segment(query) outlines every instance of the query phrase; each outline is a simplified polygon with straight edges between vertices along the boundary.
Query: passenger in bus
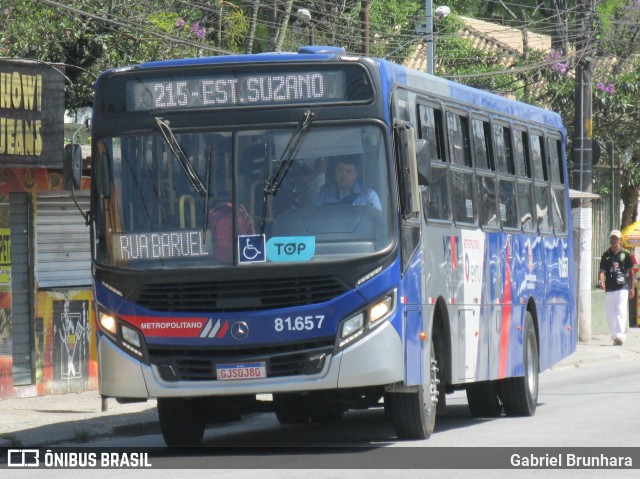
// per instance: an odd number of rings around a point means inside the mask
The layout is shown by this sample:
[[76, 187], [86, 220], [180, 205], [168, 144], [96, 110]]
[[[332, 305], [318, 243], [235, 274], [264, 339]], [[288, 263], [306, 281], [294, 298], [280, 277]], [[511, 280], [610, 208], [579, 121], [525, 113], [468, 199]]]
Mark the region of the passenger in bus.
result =
[[[269, 201], [269, 211], [278, 214], [284, 211], [314, 204], [315, 197], [324, 182], [326, 167], [323, 157], [316, 158], [294, 158], [277, 192]], [[242, 153], [239, 169], [239, 184], [248, 191], [247, 196], [251, 214], [257, 216], [261, 213], [264, 197], [264, 190], [266, 178], [278, 170], [279, 164], [272, 164], [269, 170], [265, 172], [265, 144], [253, 144]]]
[[342, 155], [337, 158], [334, 169], [334, 182], [325, 184], [318, 193], [315, 200], [316, 205], [339, 204], [345, 204], [365, 206], [372, 206], [378, 210], [382, 210], [381, 204], [378, 194], [373, 190], [362, 185], [358, 179], [358, 155]]
[[536, 216], [537, 220], [538, 230], [542, 232], [550, 232], [551, 228], [549, 221], [549, 213], [547, 205], [543, 208], [541, 205], [537, 204], [535, 205], [536, 211]]
[[484, 177], [479, 183], [479, 187], [481, 190], [482, 201], [479, 209], [481, 218], [481, 225], [494, 228], [499, 227], [497, 206], [496, 205], [495, 181]]
[[299, 166], [294, 173], [297, 185], [298, 199], [300, 206], [313, 206], [316, 196], [325, 182], [326, 170], [326, 163], [323, 157], [318, 158], [302, 159], [296, 162]]
[[314, 205], [316, 196], [325, 182], [326, 164], [323, 157], [316, 158], [295, 158], [277, 194], [274, 198], [274, 207], [278, 213], [297, 208], [312, 206]]

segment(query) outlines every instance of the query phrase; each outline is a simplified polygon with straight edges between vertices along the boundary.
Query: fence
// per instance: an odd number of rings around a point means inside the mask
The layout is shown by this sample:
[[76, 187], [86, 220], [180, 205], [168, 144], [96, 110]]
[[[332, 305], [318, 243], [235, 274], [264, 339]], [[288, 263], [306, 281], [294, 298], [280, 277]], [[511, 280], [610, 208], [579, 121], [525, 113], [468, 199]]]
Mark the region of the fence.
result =
[[616, 198], [612, 199], [610, 194], [592, 202], [593, 225], [592, 248], [592, 285], [596, 285], [598, 281], [599, 264], [602, 253], [609, 248], [609, 234], [612, 229], [620, 229], [621, 207], [620, 200]]

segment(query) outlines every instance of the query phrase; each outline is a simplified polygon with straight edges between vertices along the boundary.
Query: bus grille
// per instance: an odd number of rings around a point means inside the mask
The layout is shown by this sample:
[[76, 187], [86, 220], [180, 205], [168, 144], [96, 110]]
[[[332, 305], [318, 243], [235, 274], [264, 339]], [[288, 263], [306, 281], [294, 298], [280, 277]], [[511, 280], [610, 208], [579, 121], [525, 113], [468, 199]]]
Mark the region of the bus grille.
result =
[[267, 280], [250, 280], [219, 282], [191, 283], [149, 284], [143, 286], [132, 300], [141, 306], [155, 311], [178, 312], [218, 312], [258, 310], [270, 308], [281, 308], [313, 304], [330, 300], [346, 292], [346, 287], [334, 277], [315, 277], [313, 278], [274, 278]]
[[258, 346], [235, 349], [225, 348], [181, 348], [154, 346], [149, 348], [150, 363], [157, 366], [162, 378], [167, 381], [207, 381], [216, 380], [216, 364], [233, 364], [253, 362], [266, 362], [267, 377], [282, 377], [306, 374], [318, 374], [323, 368], [325, 363], [333, 352], [335, 338], [331, 337], [302, 343], [288, 344], [273, 346]]

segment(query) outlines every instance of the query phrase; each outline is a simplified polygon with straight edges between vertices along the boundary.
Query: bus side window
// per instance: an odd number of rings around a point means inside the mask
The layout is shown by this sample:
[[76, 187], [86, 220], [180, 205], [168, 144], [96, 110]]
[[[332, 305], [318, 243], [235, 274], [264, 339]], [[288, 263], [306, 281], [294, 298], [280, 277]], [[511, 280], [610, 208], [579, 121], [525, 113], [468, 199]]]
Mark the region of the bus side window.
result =
[[563, 234], [567, 232], [567, 211], [565, 193], [564, 187], [557, 185], [563, 185], [565, 180], [564, 177], [564, 172], [562, 168], [562, 141], [557, 138], [549, 137], [547, 143], [549, 155], [549, 166], [552, 185], [550, 189], [551, 197], [550, 201], [551, 214], [554, 230], [556, 234]]
[[493, 125], [493, 133], [494, 149], [496, 160], [497, 171], [500, 173], [506, 173], [511, 175], [515, 174], [513, 148], [511, 138], [511, 129], [500, 125]]
[[531, 157], [534, 168], [534, 189], [535, 209], [537, 226], [540, 232], [544, 234], [548, 234], [552, 232], [552, 226], [550, 218], [549, 205], [548, 168], [548, 163], [543, 135], [533, 134], [530, 136], [531, 144]]
[[431, 180], [430, 185], [423, 194], [423, 208], [428, 219], [446, 221], [450, 221], [451, 217], [451, 209], [448, 191], [448, 181], [447, 168], [442, 165], [437, 166], [433, 165], [431, 171]]
[[493, 151], [490, 133], [490, 125], [488, 121], [483, 121], [474, 119], [472, 122], [472, 126], [474, 145], [476, 167], [495, 171], [495, 167], [493, 157]]
[[479, 198], [481, 207], [479, 210], [481, 226], [492, 228], [500, 228], [500, 223], [497, 207], [496, 188], [496, 181], [494, 177], [482, 176], [478, 176], [477, 179]]
[[473, 172], [462, 171], [451, 169], [451, 181], [453, 204], [453, 218], [456, 223], [474, 224], [475, 220], [474, 193], [474, 177]]
[[544, 146], [544, 138], [539, 135], [531, 135], [531, 146], [532, 160], [534, 167], [534, 176], [536, 181], [547, 181], [548, 179], [546, 152]]
[[532, 233], [537, 230], [533, 208], [532, 193], [532, 173], [528, 143], [529, 139], [528, 133], [514, 128], [513, 133], [513, 150], [516, 169], [517, 181], [517, 193], [519, 218], [524, 232]]
[[476, 224], [476, 216], [474, 196], [475, 183], [472, 167], [469, 125], [468, 118], [453, 112], [446, 112], [448, 137], [451, 182], [453, 219], [456, 223]]
[[429, 151], [429, 155], [432, 161], [438, 160], [445, 162], [443, 143], [444, 135], [444, 130], [442, 122], [442, 112], [429, 106], [419, 105], [420, 139], [426, 139]]
[[528, 147], [528, 135], [526, 132], [519, 130], [514, 130], [514, 155], [516, 166], [516, 175], [521, 178], [532, 178], [530, 159]]
[[[431, 165], [431, 170], [427, 188], [423, 190], [422, 199], [424, 213], [428, 219], [446, 221], [450, 221], [451, 211], [448, 190], [447, 170], [445, 160], [444, 147], [444, 129], [441, 110], [429, 106], [419, 105], [420, 139], [426, 139]], [[419, 163], [419, 185], [427, 185], [421, 173], [421, 168]]]
[[563, 234], [567, 232], [567, 216], [565, 196], [565, 192], [564, 188], [551, 188], [551, 210], [555, 234]]
[[535, 191], [535, 204], [537, 225], [540, 232], [544, 234], [548, 234], [552, 233], [552, 227], [550, 219], [549, 204], [549, 187], [546, 185], [542, 185], [536, 184], [534, 189]]
[[533, 206], [531, 196], [531, 181], [527, 180], [521, 180], [519, 179], [517, 184], [518, 200], [518, 204], [520, 217], [520, 221], [522, 225], [523, 231], [531, 233], [536, 231], [536, 225], [534, 221]]
[[516, 182], [512, 179], [507, 179], [501, 178], [499, 181], [499, 200], [498, 211], [501, 223], [505, 228], [519, 228], [516, 199]]
[[469, 126], [467, 118], [456, 113], [446, 112], [447, 122], [447, 128], [449, 136], [449, 153], [451, 164], [455, 165], [472, 167], [470, 145]]
[[548, 147], [550, 163], [551, 179], [552, 183], [557, 184], [564, 184], [564, 174], [561, 161], [562, 155], [561, 144], [561, 140], [554, 138], [548, 138]]

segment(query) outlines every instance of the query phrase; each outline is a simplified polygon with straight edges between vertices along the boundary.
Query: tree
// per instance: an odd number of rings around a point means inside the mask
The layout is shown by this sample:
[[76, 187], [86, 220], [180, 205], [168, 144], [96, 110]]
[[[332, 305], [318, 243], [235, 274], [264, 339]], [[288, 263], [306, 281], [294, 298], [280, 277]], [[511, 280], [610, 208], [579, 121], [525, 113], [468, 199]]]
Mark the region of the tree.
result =
[[253, 45], [255, 38], [257, 28], [257, 24], [260, 4], [260, 0], [252, 0], [250, 8], [250, 14], [249, 27], [244, 45], [244, 52], [248, 54], [253, 52]]

